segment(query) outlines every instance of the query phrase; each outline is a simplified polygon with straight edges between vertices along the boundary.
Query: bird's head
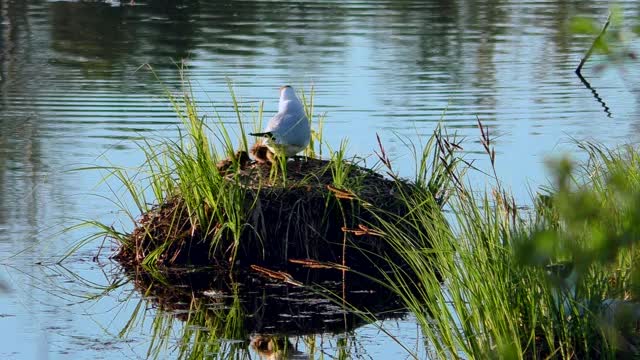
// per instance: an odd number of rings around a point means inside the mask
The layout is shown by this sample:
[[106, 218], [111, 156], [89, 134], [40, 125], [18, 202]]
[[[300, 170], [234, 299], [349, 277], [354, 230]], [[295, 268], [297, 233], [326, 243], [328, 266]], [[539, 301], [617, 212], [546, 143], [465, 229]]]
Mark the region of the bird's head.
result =
[[297, 99], [294, 89], [290, 86], [289, 85], [285, 85], [285, 86], [280, 87], [280, 100], [283, 101], [292, 100]]

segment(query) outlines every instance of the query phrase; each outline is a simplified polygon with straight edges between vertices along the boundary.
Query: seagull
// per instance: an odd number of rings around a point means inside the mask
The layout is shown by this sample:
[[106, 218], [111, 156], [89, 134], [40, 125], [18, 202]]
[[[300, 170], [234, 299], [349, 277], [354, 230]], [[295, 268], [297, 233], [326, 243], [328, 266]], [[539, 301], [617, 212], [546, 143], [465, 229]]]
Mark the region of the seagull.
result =
[[286, 157], [290, 157], [295, 155], [306, 148], [310, 142], [311, 132], [309, 121], [305, 113], [303, 105], [297, 97], [293, 88], [288, 85], [280, 87], [280, 95], [278, 113], [269, 120], [263, 132], [257, 133], [250, 133], [249, 135], [261, 137], [265, 137], [267, 140], [265, 145], [273, 154], [282, 155]]

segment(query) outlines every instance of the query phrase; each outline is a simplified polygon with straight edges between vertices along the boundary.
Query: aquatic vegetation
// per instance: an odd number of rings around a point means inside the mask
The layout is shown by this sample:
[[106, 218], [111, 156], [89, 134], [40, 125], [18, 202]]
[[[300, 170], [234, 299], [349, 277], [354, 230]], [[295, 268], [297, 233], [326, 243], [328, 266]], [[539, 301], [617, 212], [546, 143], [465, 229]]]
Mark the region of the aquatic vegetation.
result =
[[[377, 218], [410, 212], [404, 199], [414, 193], [439, 197], [440, 205], [444, 201], [449, 180], [440, 161], [430, 164], [422, 163], [414, 181], [403, 180], [389, 168], [387, 178], [377, 172], [383, 160], [390, 166], [382, 147], [380, 157], [371, 168], [364, 157], [347, 157], [347, 141], [343, 140], [338, 149], [323, 150], [322, 129], [315, 129], [306, 153], [310, 155], [326, 153], [330, 157], [322, 159], [307, 156], [292, 160], [278, 155], [272, 162], [252, 161], [248, 154], [250, 145], [244, 128], [249, 124], [231, 85], [229, 89], [237, 121], [234, 125], [225, 122], [216, 114], [203, 114], [195, 101], [189, 82], [185, 77], [184, 93], [177, 95], [167, 91], [166, 95], [180, 123], [177, 139], [146, 139], [138, 144], [146, 159], [139, 168], [129, 170], [117, 167], [101, 168], [106, 171], [105, 182], [122, 184], [123, 193], [116, 194], [114, 202], [134, 225], [133, 232], [126, 223], [120, 228], [92, 221], [86, 223], [99, 229], [85, 241], [104, 236], [115, 240], [120, 248], [117, 255], [119, 260], [152, 267], [163, 265], [196, 264], [217, 264], [230, 268], [257, 265], [280, 268], [290, 266], [290, 260], [308, 259], [338, 264], [362, 271], [378, 267], [371, 261], [384, 258], [400, 260], [394, 249], [378, 237], [366, 234], [354, 236], [348, 231], [363, 223], [375, 223]], [[313, 116], [313, 90], [309, 96], [300, 96], [305, 107], [306, 118], [322, 122], [322, 117]], [[259, 128], [262, 112], [261, 104], [257, 116], [253, 113], [253, 128]], [[421, 155], [429, 154], [435, 150], [435, 141], [431, 139]], [[373, 216], [372, 208], [385, 211]], [[421, 231], [417, 228], [406, 231]]]
[[[633, 146], [611, 151], [587, 142], [580, 146], [590, 157], [578, 170], [566, 158], [552, 163], [554, 182], [535, 197], [535, 209], [520, 209], [497, 178], [493, 189], [479, 195], [469, 185], [454, 187], [448, 207], [453, 219], [443, 217], [429, 196], [411, 203], [412, 213], [393, 222], [381, 220], [382, 226], [376, 229], [404, 255], [403, 266], [408, 263], [410, 272], [398, 265], [394, 271], [382, 272], [383, 282], [391, 286], [419, 321], [432, 358], [617, 358], [621, 356], [637, 356], [640, 315], [637, 287], [640, 273], [637, 268], [640, 214], [637, 205], [640, 198], [640, 152]], [[482, 130], [482, 142], [495, 167], [492, 147], [487, 134]], [[421, 228], [422, 232], [406, 232], [398, 223]], [[425, 238], [429, 239], [429, 247], [421, 246]]]
[[[534, 207], [521, 209], [497, 177], [495, 152], [488, 128], [478, 121], [482, 145], [491, 161], [494, 188], [480, 193], [466, 182], [465, 173], [474, 167], [460, 156], [461, 144], [439, 126], [424, 145], [401, 139], [413, 155], [416, 171], [411, 181], [400, 178], [379, 137], [375, 164], [371, 170], [364, 158], [349, 158], [345, 139], [336, 150], [328, 148], [328, 160], [309, 158], [294, 161], [278, 158], [275, 165], [252, 163], [247, 156], [249, 145], [243, 129], [245, 124], [236, 99], [232, 96], [238, 120], [239, 141], [233, 138], [230, 125], [202, 116], [189, 91], [179, 97], [168, 95], [183, 128], [177, 140], [147, 140], [140, 145], [147, 161], [132, 174], [118, 168], [109, 168], [109, 176], [119, 179], [141, 217], [120, 203], [136, 227], [132, 234], [92, 221], [97, 230], [93, 237], [108, 235], [120, 243], [119, 259], [129, 265], [142, 265], [147, 269], [162, 265], [217, 262], [229, 267], [267, 264], [292, 268], [316, 259], [315, 267], [329, 267], [345, 281], [345, 274], [364, 276], [387, 287], [416, 318], [432, 358], [612, 358], [639, 353], [637, 340], [640, 308], [636, 302], [639, 273], [633, 266], [638, 257], [640, 181], [640, 153], [632, 146], [613, 151], [590, 143], [578, 144], [590, 157], [578, 168], [566, 159], [552, 163], [554, 182], [533, 197]], [[232, 307], [216, 315], [216, 329], [242, 324], [234, 334], [212, 331], [187, 333], [184, 343], [213, 344], [219, 337], [248, 339], [244, 306]], [[315, 131], [307, 154], [323, 153], [322, 131]], [[351, 310], [359, 309], [336, 294], [327, 296]], [[353, 313], [369, 322], [376, 316], [362, 309]], [[312, 100], [302, 96], [310, 120]], [[269, 348], [269, 341], [255, 341], [256, 349]], [[220, 351], [203, 348], [203, 353]]]

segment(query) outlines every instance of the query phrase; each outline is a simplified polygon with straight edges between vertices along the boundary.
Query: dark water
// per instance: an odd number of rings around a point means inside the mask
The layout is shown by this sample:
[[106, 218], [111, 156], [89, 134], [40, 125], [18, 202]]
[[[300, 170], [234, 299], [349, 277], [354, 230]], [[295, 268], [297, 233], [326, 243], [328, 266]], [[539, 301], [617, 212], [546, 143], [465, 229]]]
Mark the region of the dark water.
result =
[[[621, 63], [596, 73], [596, 65], [608, 62], [597, 55], [583, 70], [611, 112], [611, 117], [572, 72], [591, 40], [571, 34], [566, 26], [573, 15], [584, 15], [604, 21], [610, 4], [606, 1], [334, 1], [141, 1], [130, 2], [0, 0], [0, 331], [0, 357], [32, 359], [59, 358], [146, 358], [160, 320], [172, 327], [159, 357], [177, 358], [182, 323], [176, 316], [159, 316], [152, 301], [142, 303], [132, 281], [101, 297], [104, 285], [126, 278], [117, 264], [109, 262], [103, 252], [95, 263], [99, 241], [84, 247], [59, 266], [54, 264], [84, 232], [59, 235], [58, 231], [83, 219], [98, 219], [119, 226], [130, 226], [110, 201], [113, 194], [97, 172], [75, 172], [71, 169], [98, 164], [137, 165], [143, 157], [133, 141], [150, 136], [175, 136], [177, 122], [165, 100], [162, 86], [177, 92], [181, 85], [175, 64], [185, 59], [197, 99], [213, 103], [223, 118], [233, 121], [226, 78], [231, 78], [248, 117], [261, 99], [268, 114], [276, 110], [277, 88], [284, 83], [307, 90], [314, 85], [317, 111], [327, 113], [325, 137], [334, 146], [348, 136], [350, 155], [372, 154], [379, 132], [405, 177], [412, 174], [411, 156], [395, 134], [417, 141], [425, 138], [441, 120], [449, 130], [467, 138], [468, 158], [486, 162], [477, 139], [476, 116], [480, 117], [496, 137], [498, 172], [521, 200], [527, 197], [528, 187], [545, 183], [544, 158], [571, 148], [569, 138], [594, 139], [611, 145], [623, 142], [637, 142], [640, 134], [640, 72], [636, 63]], [[321, 335], [316, 339], [326, 357], [338, 357], [343, 350], [355, 357], [407, 356], [403, 349], [379, 330], [376, 324], [361, 327], [347, 335]], [[384, 322], [383, 326], [414, 351], [420, 334], [410, 318]], [[640, 13], [638, 1], [621, 1], [629, 25], [633, 25]], [[140, 65], [150, 63], [163, 84]], [[298, 349], [309, 350], [301, 341]]]

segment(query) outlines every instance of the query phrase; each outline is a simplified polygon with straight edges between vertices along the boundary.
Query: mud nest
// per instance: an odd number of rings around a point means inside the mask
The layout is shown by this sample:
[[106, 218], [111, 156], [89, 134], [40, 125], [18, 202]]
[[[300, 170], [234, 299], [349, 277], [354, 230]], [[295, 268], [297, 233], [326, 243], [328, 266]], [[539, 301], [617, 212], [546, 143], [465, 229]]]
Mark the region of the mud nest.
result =
[[[397, 195], [411, 190], [412, 184], [387, 178], [369, 169], [347, 162], [342, 163], [348, 174], [348, 183], [353, 186], [341, 188], [335, 185], [331, 161], [304, 157], [289, 160], [286, 164], [286, 180], [275, 181], [272, 166], [269, 162], [251, 161], [246, 153], [237, 153], [235, 167], [230, 160], [218, 163], [218, 171], [243, 193], [243, 224], [239, 241], [235, 241], [232, 232], [218, 224], [199, 226], [190, 217], [184, 200], [179, 196], [174, 196], [141, 215], [127, 241], [121, 248], [117, 257], [131, 263], [141, 263], [152, 253], [156, 263], [164, 265], [197, 264], [210, 264], [248, 268], [251, 264], [285, 269], [292, 259], [309, 259], [327, 264], [335, 263], [359, 270], [377, 268], [386, 260], [399, 258], [382, 237], [368, 231], [381, 216], [392, 218], [407, 213], [407, 205]], [[207, 210], [208, 204], [202, 203], [203, 208]]]

